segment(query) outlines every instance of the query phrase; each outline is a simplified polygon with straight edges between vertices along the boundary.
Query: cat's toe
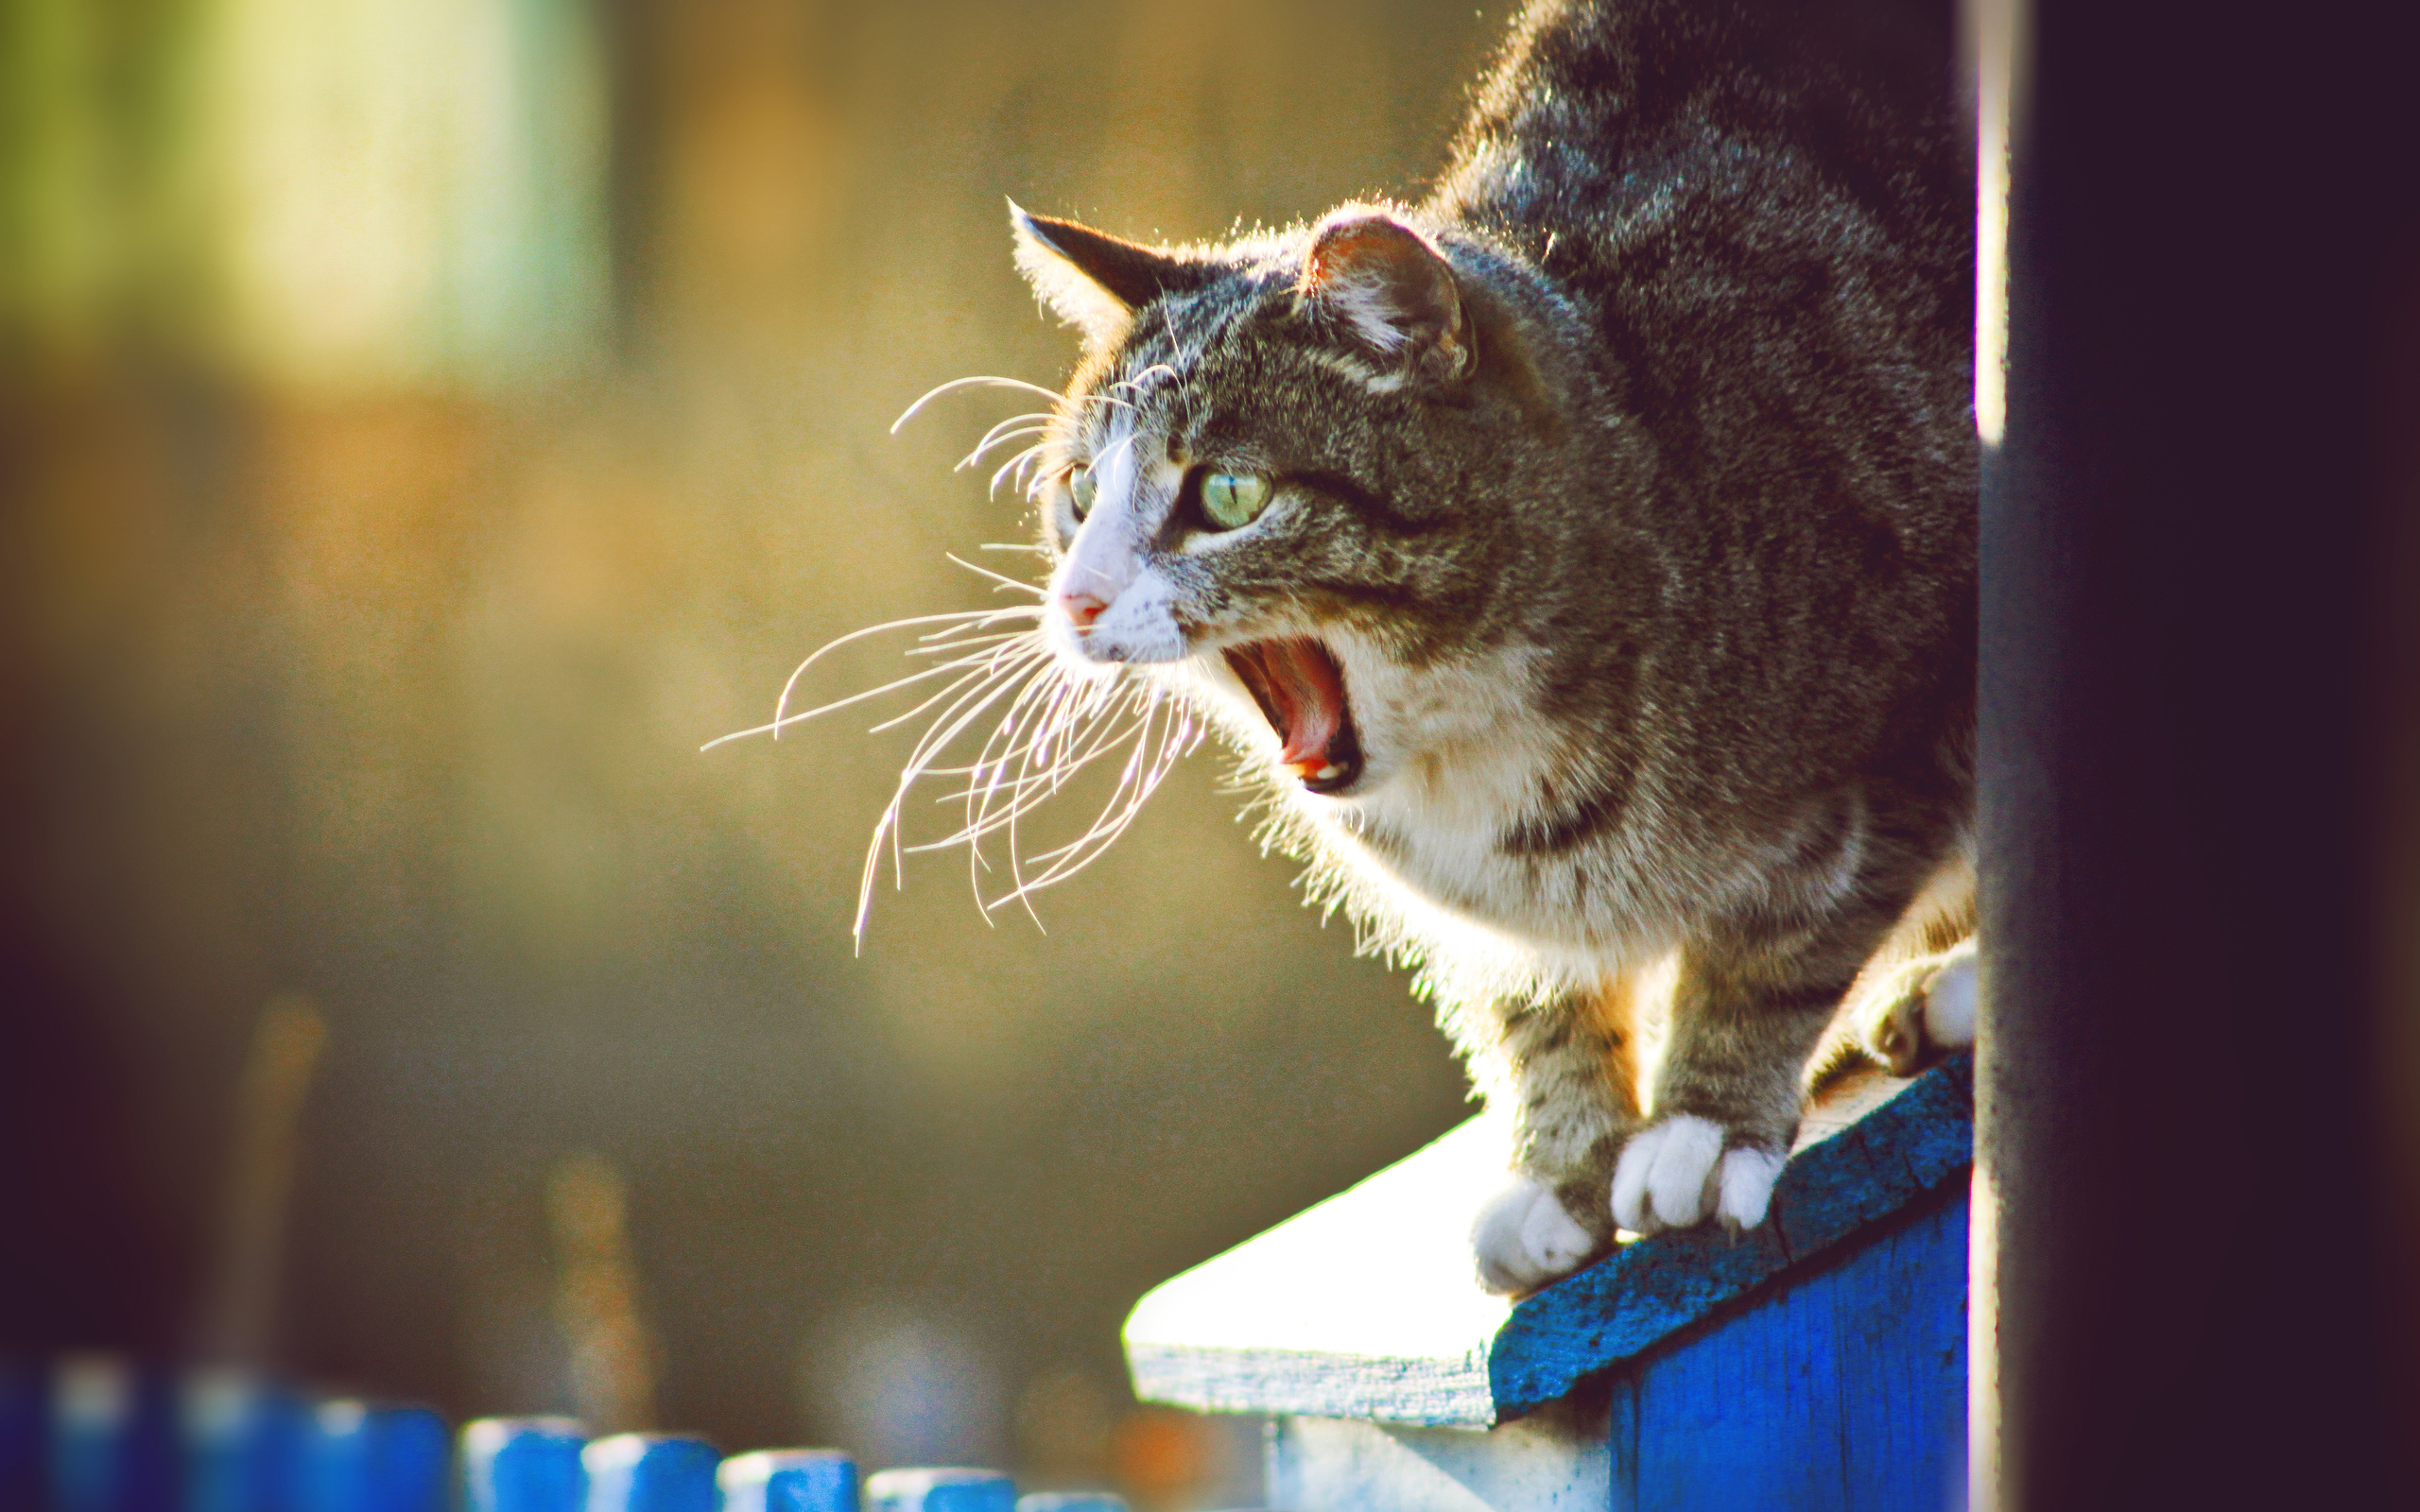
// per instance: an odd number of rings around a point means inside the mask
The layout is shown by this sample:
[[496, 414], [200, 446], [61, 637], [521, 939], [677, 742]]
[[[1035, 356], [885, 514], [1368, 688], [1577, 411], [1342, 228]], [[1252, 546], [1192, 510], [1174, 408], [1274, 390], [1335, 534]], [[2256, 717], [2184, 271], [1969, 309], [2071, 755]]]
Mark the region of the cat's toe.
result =
[[1859, 1038], [1866, 1051], [1895, 1075], [1912, 1075], [1941, 1053], [1971, 1047], [1974, 1042], [1978, 990], [1976, 955], [1968, 946], [1945, 954], [1910, 962], [1883, 979], [1862, 1010]]
[[1736, 1228], [1754, 1228], [1764, 1221], [1786, 1156], [1750, 1145], [1724, 1149], [1728, 1137], [1722, 1125], [1696, 1115], [1677, 1114], [1634, 1137], [1623, 1151], [1614, 1177], [1612, 1211], [1618, 1227], [1642, 1234], [1697, 1224], [1711, 1216]]
[[1925, 995], [1924, 1027], [1932, 1044], [1943, 1049], [1967, 1049], [1975, 1045], [1979, 989], [1978, 956], [1970, 953], [1954, 957], [1931, 981]]
[[1728, 1150], [1721, 1159], [1716, 1216], [1731, 1227], [1745, 1228], [1760, 1226], [1767, 1214], [1773, 1187], [1787, 1160], [1782, 1154], [1744, 1146]]
[[1612, 1187], [1612, 1212], [1619, 1228], [1643, 1234], [1701, 1222], [1713, 1205], [1718, 1164], [1722, 1154], [1724, 1132], [1720, 1125], [1699, 1116], [1678, 1113], [1634, 1136], [1622, 1150]]
[[1569, 1215], [1549, 1187], [1526, 1177], [1517, 1177], [1482, 1206], [1471, 1230], [1474, 1257], [1480, 1283], [1489, 1293], [1510, 1296], [1532, 1291], [1577, 1269], [1595, 1249], [1595, 1241], [1587, 1229]]

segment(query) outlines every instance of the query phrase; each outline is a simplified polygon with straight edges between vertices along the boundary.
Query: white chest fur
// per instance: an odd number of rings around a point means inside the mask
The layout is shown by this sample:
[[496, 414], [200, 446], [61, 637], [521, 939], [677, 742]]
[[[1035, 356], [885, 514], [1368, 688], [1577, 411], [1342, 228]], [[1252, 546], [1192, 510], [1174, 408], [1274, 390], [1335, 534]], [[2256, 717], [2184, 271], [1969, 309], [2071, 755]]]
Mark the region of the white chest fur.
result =
[[[1535, 651], [1501, 650], [1441, 666], [1409, 669], [1354, 635], [1330, 631], [1325, 638], [1342, 666], [1365, 761], [1363, 776], [1348, 795], [1322, 798], [1273, 771], [1285, 815], [1325, 862], [1322, 880], [1338, 886], [1356, 914], [1431, 956], [1500, 957], [1528, 976], [1538, 971], [1595, 974], [1634, 959], [1659, 941], [1666, 915], [1645, 875], [1621, 862], [1648, 842], [1628, 815], [1589, 844], [1554, 855], [1520, 854], [1504, 843], [1522, 824], [1553, 820], [1547, 805], [1574, 790], [1572, 741], [1536, 710]], [[1244, 691], [1222, 669], [1191, 662], [1194, 693], [1241, 744], [1274, 766], [1277, 739]]]

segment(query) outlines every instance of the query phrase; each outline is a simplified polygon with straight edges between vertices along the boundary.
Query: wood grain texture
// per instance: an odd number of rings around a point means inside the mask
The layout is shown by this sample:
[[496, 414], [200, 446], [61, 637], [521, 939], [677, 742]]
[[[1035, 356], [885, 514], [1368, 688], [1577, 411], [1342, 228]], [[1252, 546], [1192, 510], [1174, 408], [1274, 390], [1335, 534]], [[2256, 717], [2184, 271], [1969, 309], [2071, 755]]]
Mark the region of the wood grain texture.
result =
[[1964, 1472], [1967, 1202], [1955, 1189], [1925, 1203], [1915, 1214], [1859, 1245], [1848, 1259], [1623, 1372], [1614, 1382], [1612, 1506], [1618, 1512], [1934, 1512], [1955, 1504]]

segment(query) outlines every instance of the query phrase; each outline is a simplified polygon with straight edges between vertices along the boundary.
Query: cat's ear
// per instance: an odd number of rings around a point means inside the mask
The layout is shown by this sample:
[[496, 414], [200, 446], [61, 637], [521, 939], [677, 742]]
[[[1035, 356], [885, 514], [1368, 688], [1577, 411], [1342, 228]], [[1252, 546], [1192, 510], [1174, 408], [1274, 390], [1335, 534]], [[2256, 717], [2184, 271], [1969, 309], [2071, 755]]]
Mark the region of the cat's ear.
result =
[[1015, 264], [1038, 295], [1063, 320], [1081, 329], [1093, 343], [1107, 342], [1123, 330], [1133, 310], [1166, 294], [1199, 288], [1214, 275], [1214, 267], [1067, 221], [1031, 215], [1011, 201], [1009, 208], [1016, 244]]
[[1414, 376], [1443, 384], [1460, 383], [1477, 369], [1476, 332], [1454, 272], [1439, 249], [1419, 232], [1385, 211], [1349, 205], [1331, 214], [1316, 229], [1296, 290], [1302, 307], [1337, 321], [1378, 362], [1380, 376], [1397, 380]]

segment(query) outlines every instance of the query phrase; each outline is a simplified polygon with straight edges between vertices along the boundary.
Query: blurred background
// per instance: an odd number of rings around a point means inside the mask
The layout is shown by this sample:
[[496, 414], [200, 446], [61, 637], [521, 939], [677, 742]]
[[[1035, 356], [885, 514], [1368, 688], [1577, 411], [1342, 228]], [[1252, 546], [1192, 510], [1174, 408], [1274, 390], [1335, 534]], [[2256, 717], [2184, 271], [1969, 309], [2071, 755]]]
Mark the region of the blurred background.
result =
[[[874, 1463], [1001, 1461], [1038, 1485], [1113, 1479], [1159, 1506], [1249, 1491], [1251, 1435], [1134, 1409], [1116, 1329], [1141, 1292], [1406, 1153], [1464, 1115], [1462, 1077], [1407, 986], [1296, 902], [1289, 864], [1259, 857], [1209, 750], [1193, 757], [1091, 870], [987, 926], [959, 854], [932, 856], [877, 900], [862, 955], [849, 938], [864, 847], [906, 747], [849, 717], [700, 753], [707, 739], [760, 722], [807, 650], [875, 620], [998, 602], [943, 554], [1028, 535], [1022, 506], [951, 465], [1017, 398], [970, 391], [940, 400], [895, 439], [886, 427], [921, 392], [964, 373], [1062, 383], [1075, 352], [1011, 272], [1002, 197], [1132, 235], [1188, 239], [1312, 215], [1353, 194], [1420, 192], [1508, 9], [1408, 0], [1013, 3], [962, 0], [0, 0], [0, 1146], [10, 1151], [0, 1238], [0, 1348], [265, 1354], [320, 1382], [473, 1413], [577, 1411], [595, 1426], [702, 1429], [726, 1446], [837, 1441]], [[897, 675], [898, 641], [829, 658], [802, 691], [829, 697]]]

